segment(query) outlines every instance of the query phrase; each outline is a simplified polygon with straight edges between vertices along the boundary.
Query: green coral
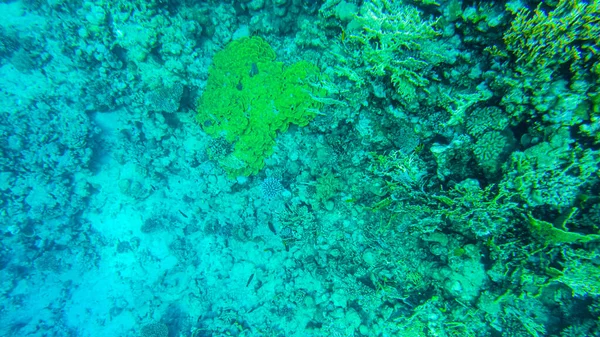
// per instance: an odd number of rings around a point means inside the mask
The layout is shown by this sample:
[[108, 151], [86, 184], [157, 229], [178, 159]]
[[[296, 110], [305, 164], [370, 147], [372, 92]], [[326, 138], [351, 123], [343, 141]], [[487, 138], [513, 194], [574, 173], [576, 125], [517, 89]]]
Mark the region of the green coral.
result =
[[589, 93], [590, 99], [590, 106], [586, 107], [584, 106], [588, 115], [585, 119], [585, 123], [579, 126], [581, 132], [585, 135], [594, 139], [594, 144], [600, 144], [600, 92]]
[[484, 133], [492, 130], [501, 131], [505, 130], [509, 125], [510, 121], [508, 117], [499, 107], [493, 106], [488, 106], [474, 109], [468, 116], [466, 123], [466, 127], [469, 134], [475, 137], [481, 137]]
[[274, 61], [276, 56], [272, 48], [262, 38], [252, 37], [233, 41], [215, 55], [209, 74], [209, 78], [206, 89], [199, 101], [197, 119], [205, 132], [215, 138], [222, 138], [233, 145], [233, 152], [218, 161], [230, 177], [254, 175], [264, 167], [264, 160], [272, 154], [277, 132], [285, 132], [291, 124], [305, 126], [315, 117], [320, 104], [316, 99], [322, 95], [321, 91], [308, 84], [308, 80], [318, 76], [320, 70], [314, 65], [307, 62], [298, 62], [286, 68], [283, 63]]
[[598, 55], [598, 46], [600, 42], [600, 16], [600, 5], [599, 1], [561, 0], [553, 10], [545, 11], [541, 3], [533, 12], [526, 8], [522, 8], [517, 11], [510, 30], [505, 33], [504, 38], [508, 49], [517, 57], [518, 61], [527, 64], [535, 64], [540, 67], [545, 67], [558, 64], [568, 64], [573, 74], [577, 77], [583, 77], [591, 69], [596, 75], [600, 75], [600, 59]]
[[[415, 7], [403, 5], [399, 2], [378, 0], [364, 3], [360, 13], [347, 27], [349, 35], [347, 40], [360, 52], [361, 58], [368, 72], [377, 77], [389, 77], [399, 96], [408, 103], [417, 99], [417, 90], [424, 90], [430, 81], [427, 77], [431, 66], [447, 61], [447, 56], [442, 54], [441, 49], [430, 42], [441, 34], [434, 27], [437, 22], [423, 19], [420, 11]], [[345, 74], [350, 73], [352, 69], [344, 71]], [[352, 80], [352, 76], [346, 75]]]
[[500, 168], [502, 163], [507, 156], [507, 150], [510, 150], [513, 146], [514, 138], [510, 132], [502, 132], [493, 130], [482, 134], [475, 143], [473, 151], [476, 159], [479, 165], [484, 171], [487, 174], [496, 174]]
[[575, 232], [568, 231], [566, 227], [566, 223], [575, 212], [577, 208], [572, 208], [560, 225], [561, 228], [557, 228], [551, 223], [541, 220], [536, 219], [532, 216], [528, 214], [529, 224], [532, 232], [546, 244], [551, 245], [578, 243], [583, 243], [600, 240], [600, 235], [594, 234], [582, 234]]
[[[582, 149], [580, 145], [570, 145], [561, 141], [568, 138], [560, 132], [548, 142], [543, 142], [529, 148], [522, 152], [513, 152], [506, 168], [507, 172], [504, 181], [505, 189], [517, 192], [525, 203], [533, 207], [545, 205], [560, 211], [574, 206], [578, 197], [584, 193], [588, 193], [589, 188], [597, 182], [597, 173], [600, 160], [600, 153], [589, 149]], [[561, 132], [569, 132], [565, 128]]]
[[571, 289], [574, 296], [581, 297], [585, 296], [600, 297], [600, 267], [597, 262], [600, 254], [594, 251], [590, 252], [582, 249], [564, 249], [562, 253], [564, 260], [560, 274], [557, 281], [566, 285]]
[[519, 120], [531, 117], [541, 118], [544, 122], [572, 126], [581, 125], [583, 132], [595, 137], [595, 131], [588, 112], [593, 99], [593, 94], [597, 89], [598, 77], [600, 73], [600, 61], [598, 50], [600, 31], [600, 5], [598, 1], [561, 0], [550, 2], [542, 2], [534, 9], [527, 8], [517, 1], [513, 1], [506, 6], [514, 15], [509, 28], [503, 34], [506, 51], [513, 56], [509, 70], [503, 72], [505, 76], [498, 76], [493, 86], [497, 88], [503, 87], [509, 90], [502, 96], [502, 102], [508, 114]]
[[369, 171], [376, 176], [382, 177], [386, 180], [388, 188], [392, 190], [401, 189], [404, 191], [409, 191], [416, 187], [422, 186], [427, 173], [425, 162], [414, 152], [406, 154], [399, 150], [393, 150], [385, 155], [372, 154], [372, 162], [369, 167]]
[[316, 186], [316, 194], [315, 196], [318, 201], [325, 203], [331, 199], [341, 188], [341, 184], [335, 175], [330, 172], [326, 172], [328, 173], [323, 174], [317, 179]]

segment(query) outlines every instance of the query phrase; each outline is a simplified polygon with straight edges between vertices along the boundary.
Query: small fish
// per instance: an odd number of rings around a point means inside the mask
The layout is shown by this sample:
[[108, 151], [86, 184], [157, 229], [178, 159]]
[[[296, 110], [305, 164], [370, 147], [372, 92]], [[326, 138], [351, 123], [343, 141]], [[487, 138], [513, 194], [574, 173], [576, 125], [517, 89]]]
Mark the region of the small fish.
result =
[[251, 69], [249, 75], [251, 77], [255, 76], [259, 74], [259, 71], [256, 63], [252, 63], [251, 65]]
[[188, 216], [181, 211], [180, 209], [179, 212], [183, 217], [188, 218]]
[[269, 221], [268, 223], [268, 227], [271, 232], [276, 235], [277, 235], [277, 232], [272, 222]]
[[251, 274], [247, 282], [246, 286], [247, 288], [253, 279], [254, 275], [254, 274], [255, 273]]

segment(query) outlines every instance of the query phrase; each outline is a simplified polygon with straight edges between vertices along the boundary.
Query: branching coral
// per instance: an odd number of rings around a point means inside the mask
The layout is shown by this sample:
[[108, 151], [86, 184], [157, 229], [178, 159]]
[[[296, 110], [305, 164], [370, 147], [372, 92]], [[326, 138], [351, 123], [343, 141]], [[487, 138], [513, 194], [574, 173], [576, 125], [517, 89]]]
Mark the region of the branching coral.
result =
[[[429, 81], [424, 74], [428, 68], [441, 62], [447, 58], [433, 48], [427, 48], [429, 41], [439, 35], [438, 31], [434, 28], [436, 21], [424, 20], [421, 16], [421, 12], [415, 7], [402, 5], [392, 1], [379, 0], [370, 2], [364, 4], [359, 15], [349, 25], [348, 42], [356, 48], [368, 72], [375, 76], [389, 76], [393, 85], [402, 99], [408, 102], [416, 99], [416, 89], [425, 87]], [[353, 78], [353, 70], [340, 70], [350, 78]]]
[[519, 62], [545, 67], [555, 64], [568, 64], [573, 74], [577, 76], [583, 76], [590, 68], [596, 75], [600, 75], [600, 60], [599, 56], [600, 34], [600, 2], [596, 0], [591, 1], [569, 0], [560, 0], [557, 6], [551, 10], [544, 10], [541, 3], [533, 12], [525, 8], [518, 10], [510, 30], [505, 33], [504, 39], [509, 51], [513, 52]]

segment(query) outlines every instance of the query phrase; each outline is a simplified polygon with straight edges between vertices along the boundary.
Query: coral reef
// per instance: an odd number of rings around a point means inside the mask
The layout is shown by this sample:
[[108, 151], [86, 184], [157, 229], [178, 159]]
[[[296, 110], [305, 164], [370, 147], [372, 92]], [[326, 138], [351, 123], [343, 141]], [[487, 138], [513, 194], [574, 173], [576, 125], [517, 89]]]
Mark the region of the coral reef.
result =
[[0, 336], [407, 336], [600, 336], [600, 166], [599, 1], [574, 0], [539, 1], [383, 0], [98, 1], [0, 1], [0, 231]]

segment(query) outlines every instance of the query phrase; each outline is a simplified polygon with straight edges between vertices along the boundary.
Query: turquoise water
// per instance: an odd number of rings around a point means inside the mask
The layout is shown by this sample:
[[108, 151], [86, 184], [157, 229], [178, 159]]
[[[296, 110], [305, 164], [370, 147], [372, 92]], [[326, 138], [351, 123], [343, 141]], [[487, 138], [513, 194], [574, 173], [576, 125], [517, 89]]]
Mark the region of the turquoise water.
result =
[[291, 336], [600, 336], [600, 55], [600, 2], [593, 0], [475, 2], [454, 0], [372, 1], [245, 0], [221, 1], [21, 1], [0, 1], [0, 336], [137, 336], [144, 337]]

